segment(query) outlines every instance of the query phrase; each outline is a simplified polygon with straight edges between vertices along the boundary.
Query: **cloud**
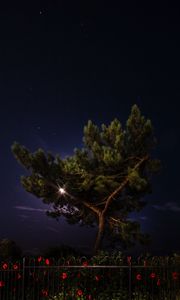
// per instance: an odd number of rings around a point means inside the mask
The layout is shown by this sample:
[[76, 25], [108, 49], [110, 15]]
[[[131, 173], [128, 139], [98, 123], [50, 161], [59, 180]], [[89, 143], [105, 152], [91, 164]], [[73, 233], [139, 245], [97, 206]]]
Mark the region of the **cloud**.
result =
[[22, 222], [23, 221], [24, 223], [25, 220], [29, 218], [29, 216], [25, 215], [19, 215], [19, 216]]
[[148, 220], [148, 217], [146, 216], [141, 216], [140, 219], [144, 221]]
[[[53, 206], [47, 207], [50, 209], [37, 208], [26, 206], [14, 206], [14, 208], [20, 210], [28, 212], [44, 212], [42, 213], [49, 211], [49, 212], [54, 211]], [[69, 212], [68, 208], [65, 204], [64, 207], [63, 206], [60, 210], [63, 212], [61, 213], [65, 213]], [[73, 211], [71, 212], [76, 211], [78, 211], [78, 209], [77, 209], [74, 207], [73, 206]], [[25, 217], [25, 215], [21, 215], [21, 218], [25, 218], [23, 219], [27, 218], [27, 216]]]
[[177, 206], [179, 205], [175, 202], [168, 202], [163, 205], [152, 205], [153, 208], [157, 210], [164, 211], [180, 212], [180, 206]]
[[131, 222], [132, 222], [136, 221], [136, 223], [139, 219], [144, 221], [148, 220], [148, 217], [144, 216], [139, 216], [141, 217], [136, 216], [138, 217], [130, 218], [126, 219]]
[[18, 216], [24, 219], [29, 218], [29, 216], [25, 215], [20, 215]]
[[15, 210], [16, 209], [27, 211], [43, 212], [46, 212], [48, 210], [46, 209], [36, 208], [24, 206], [14, 206]]
[[50, 231], [57, 233], [60, 232], [58, 230], [50, 226], [45, 227]]

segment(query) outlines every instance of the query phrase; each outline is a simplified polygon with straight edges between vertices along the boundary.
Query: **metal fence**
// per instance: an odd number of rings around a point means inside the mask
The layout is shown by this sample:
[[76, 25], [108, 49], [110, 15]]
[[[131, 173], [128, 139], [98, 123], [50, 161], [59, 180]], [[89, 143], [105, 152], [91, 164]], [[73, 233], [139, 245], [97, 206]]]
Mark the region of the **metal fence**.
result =
[[17, 262], [0, 262], [0, 300], [43, 300], [47, 299], [68, 300], [82, 299], [93, 300], [144, 300], [180, 300], [180, 266], [175, 264], [153, 265], [133, 265], [130, 263], [127, 265], [99, 265], [90, 263], [85, 257], [77, 261], [72, 258], [65, 262], [64, 258], [59, 260], [38, 258], [24, 259]]

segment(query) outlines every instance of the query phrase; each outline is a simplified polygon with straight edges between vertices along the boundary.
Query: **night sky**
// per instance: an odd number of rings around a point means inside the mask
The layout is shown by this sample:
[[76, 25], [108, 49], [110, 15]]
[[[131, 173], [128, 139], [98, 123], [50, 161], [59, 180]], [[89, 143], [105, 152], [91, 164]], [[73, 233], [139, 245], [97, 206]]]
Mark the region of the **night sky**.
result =
[[138, 2], [119, 1], [127, 4], [105, 4], [101, 3], [94, 5], [92, 1], [37, 1], [34, 7], [30, 1], [23, 6], [1, 7], [0, 12], [0, 158], [0, 239], [7, 237], [16, 241], [25, 251], [42, 249], [64, 243], [68, 245], [85, 249], [92, 247], [97, 230], [67, 225], [65, 219], [57, 221], [46, 216], [45, 211], [49, 209], [41, 200], [25, 192], [20, 183], [20, 176], [26, 174], [24, 169], [17, 163], [11, 151], [11, 146], [15, 140], [33, 151], [42, 148], [55, 154], [59, 153], [63, 157], [73, 154], [74, 147], [82, 147], [83, 128], [89, 119], [98, 125], [104, 123], [108, 124], [116, 117], [125, 125], [132, 105], [136, 103], [144, 116], [152, 120], [158, 142], [154, 156], [162, 160], [162, 172], [153, 179], [153, 193], [147, 197], [148, 206], [140, 214], [132, 214], [130, 218], [139, 220], [143, 231], [151, 234], [153, 241], [152, 246], [147, 249], [161, 254], [180, 250], [180, 201], [179, 182], [180, 156], [179, 123], [180, 89], [180, 12], [178, 7], [171, 8], [165, 1], [162, 7], [151, 7], [150, 2], [143, 5]]

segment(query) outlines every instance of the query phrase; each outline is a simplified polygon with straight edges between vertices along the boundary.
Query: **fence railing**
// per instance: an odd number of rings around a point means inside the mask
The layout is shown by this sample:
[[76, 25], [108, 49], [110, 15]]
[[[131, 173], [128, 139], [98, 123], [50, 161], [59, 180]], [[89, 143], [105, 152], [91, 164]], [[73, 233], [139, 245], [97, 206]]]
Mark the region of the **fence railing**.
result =
[[[132, 265], [130, 261], [127, 265], [98, 265], [89, 261], [84, 257], [78, 260], [72, 257], [68, 260], [62, 259], [58, 260], [39, 257], [30, 259], [24, 258], [20, 261], [14, 262], [0, 262], [0, 300], [42, 300], [46, 299], [69, 300], [81, 299], [94, 300], [104, 300], [108, 299], [115, 300], [140, 300], [144, 299], [151, 300], [180, 300], [180, 265], [172, 264], [155, 265], [151, 264], [137, 265]], [[54, 297], [59, 294], [58, 298]]]

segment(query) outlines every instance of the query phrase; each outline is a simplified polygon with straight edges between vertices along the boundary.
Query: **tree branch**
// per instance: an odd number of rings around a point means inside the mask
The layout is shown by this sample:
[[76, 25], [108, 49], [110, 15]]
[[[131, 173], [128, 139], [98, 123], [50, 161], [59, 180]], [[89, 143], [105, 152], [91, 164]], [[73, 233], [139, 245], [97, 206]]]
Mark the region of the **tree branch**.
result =
[[[125, 179], [115, 191], [108, 197], [104, 208], [102, 212], [103, 216], [105, 214], [109, 206], [113, 200], [113, 196], [114, 197], [123, 190], [124, 187], [128, 184], [129, 180], [128, 175]], [[138, 169], [143, 163], [144, 161], [148, 160], [149, 156], [150, 155], [147, 155], [145, 156], [137, 163], [133, 169], [134, 170]]]
[[[109, 206], [113, 200], [113, 199], [118, 193], [122, 191], [124, 187], [129, 183], [128, 175], [125, 179], [115, 191], [109, 196], [105, 202], [102, 202], [95, 205], [97, 206], [101, 204], [106, 203], [104, 208], [105, 209], [101, 210], [90, 203], [89, 202], [80, 200], [78, 202], [83, 204], [88, 208], [90, 209], [98, 215], [98, 216], [103, 215], [105, 214]], [[143, 162], [149, 158], [149, 156], [147, 155], [141, 159], [135, 166], [133, 170], [135, 170], [139, 168]], [[74, 200], [78, 200], [78, 199], [72, 196], [73, 195], [68, 195], [72, 198], [74, 198]], [[53, 186], [57, 188], [54, 184], [50, 183]], [[111, 218], [112, 220], [114, 219], [112, 218]], [[117, 223], [117, 220], [116, 221]]]
[[106, 203], [106, 201], [105, 201], [95, 204], [96, 207]]
[[82, 202], [83, 204], [94, 212], [99, 216], [100, 216], [101, 212], [101, 210], [95, 207], [91, 204], [89, 202], [83, 201]]
[[112, 217], [110, 217], [111, 222], [122, 224], [124, 223], [118, 219], [118, 220]]

